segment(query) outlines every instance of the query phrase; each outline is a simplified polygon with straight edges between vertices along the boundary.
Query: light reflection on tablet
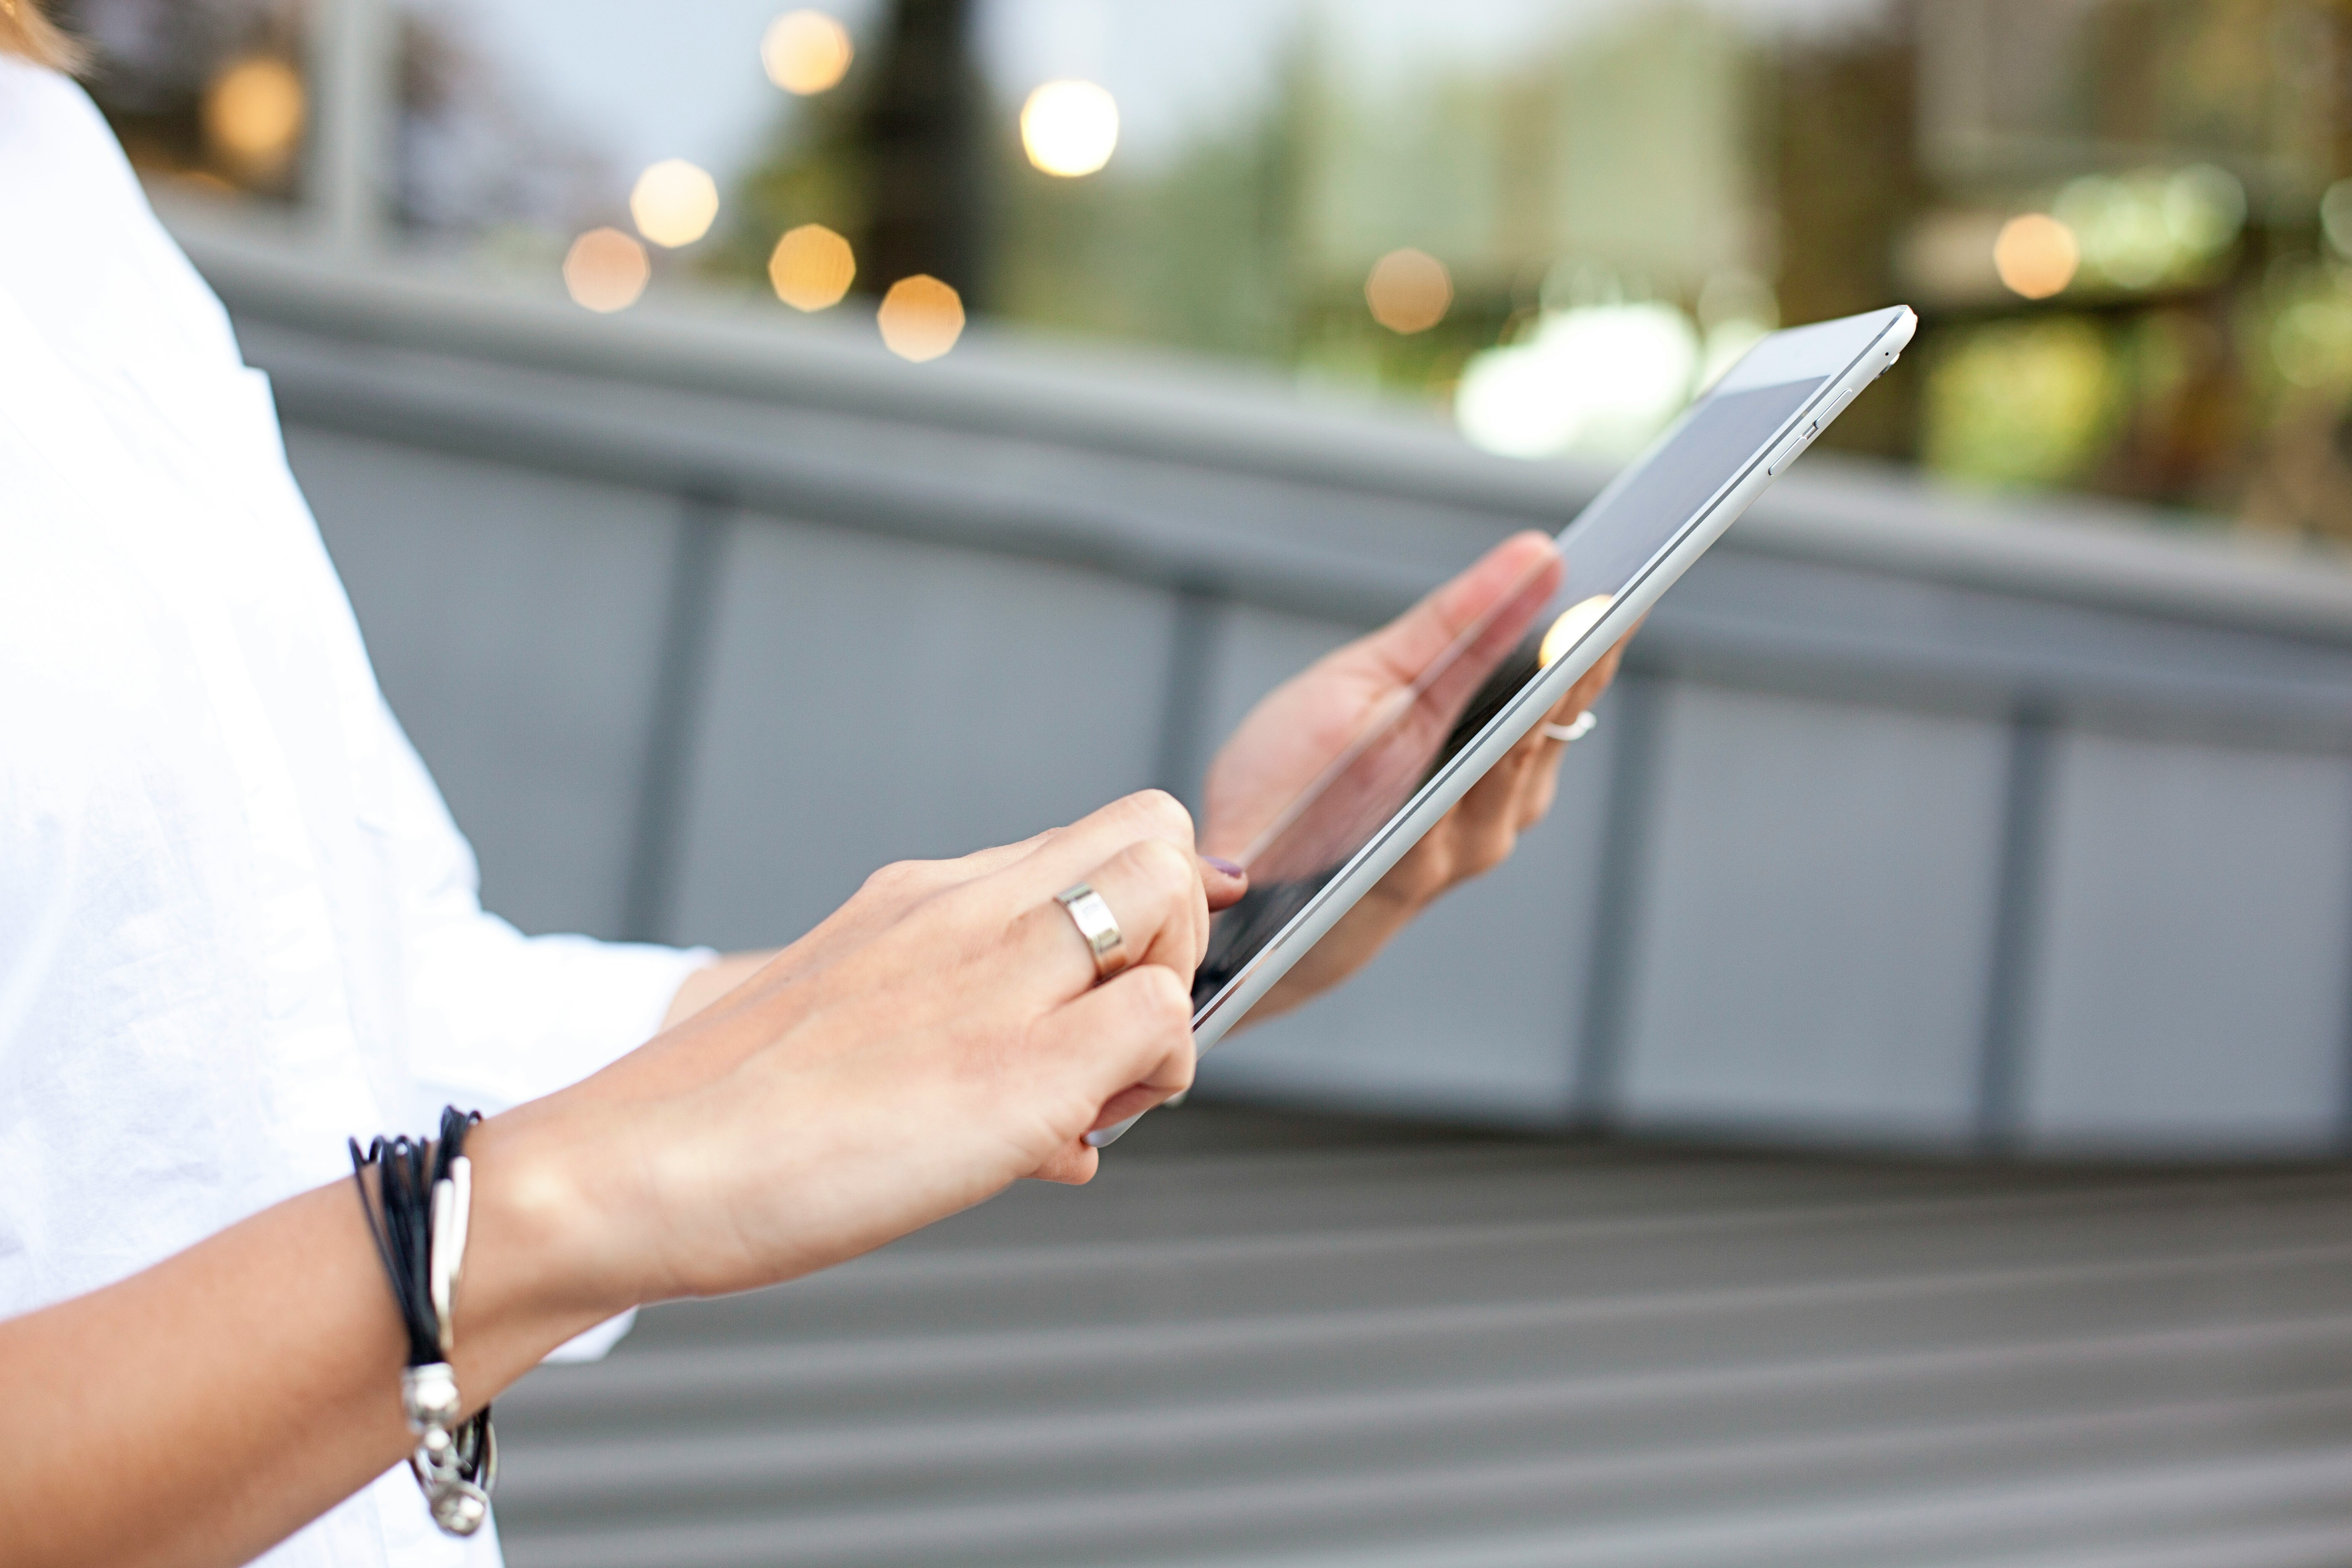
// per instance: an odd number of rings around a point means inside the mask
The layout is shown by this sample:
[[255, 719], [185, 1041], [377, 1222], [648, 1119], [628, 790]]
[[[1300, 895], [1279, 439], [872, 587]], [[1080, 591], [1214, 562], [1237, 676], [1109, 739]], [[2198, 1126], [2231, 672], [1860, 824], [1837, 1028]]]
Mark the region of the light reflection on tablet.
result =
[[1614, 601], [1614, 595], [1601, 594], [1589, 596], [1576, 603], [1556, 618], [1542, 638], [1537, 660], [1538, 668], [1546, 668], [1571, 648], [1583, 635], [1600, 621]]

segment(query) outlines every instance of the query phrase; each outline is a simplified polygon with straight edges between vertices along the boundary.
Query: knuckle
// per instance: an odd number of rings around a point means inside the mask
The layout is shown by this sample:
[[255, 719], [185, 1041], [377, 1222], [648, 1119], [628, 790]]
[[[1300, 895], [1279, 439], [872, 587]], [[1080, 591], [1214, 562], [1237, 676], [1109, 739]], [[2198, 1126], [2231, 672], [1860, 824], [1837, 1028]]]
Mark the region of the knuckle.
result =
[[1189, 844], [1193, 837], [1193, 820], [1188, 808], [1171, 794], [1163, 789], [1150, 788], [1129, 797], [1139, 817], [1154, 828]]
[[919, 871], [917, 864], [912, 862], [895, 862], [877, 868], [867, 876], [860, 889], [859, 898], [888, 905], [904, 903], [920, 893]]

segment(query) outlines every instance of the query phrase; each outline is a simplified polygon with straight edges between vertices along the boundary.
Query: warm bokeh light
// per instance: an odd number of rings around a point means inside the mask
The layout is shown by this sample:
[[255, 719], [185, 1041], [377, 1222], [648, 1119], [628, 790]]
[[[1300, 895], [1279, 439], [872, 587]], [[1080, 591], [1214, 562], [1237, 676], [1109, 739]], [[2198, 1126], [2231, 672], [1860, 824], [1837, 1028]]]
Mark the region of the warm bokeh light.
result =
[[577, 237], [566, 255], [562, 272], [569, 295], [579, 305], [602, 313], [626, 309], [640, 297], [650, 277], [650, 259], [644, 247], [634, 237], [614, 227], [598, 227]]
[[835, 17], [820, 11], [803, 9], [783, 13], [772, 21], [763, 34], [760, 51], [766, 75], [779, 88], [799, 96], [824, 92], [841, 82], [854, 59], [854, 45], [846, 27]]
[[890, 288], [880, 305], [877, 321], [886, 347], [900, 357], [918, 363], [935, 359], [950, 351], [960, 336], [966, 321], [960, 296], [952, 287], [933, 277], [919, 274], [899, 280]]
[[1559, 616], [1547, 631], [1539, 646], [1538, 666], [1546, 668], [1564, 654], [1606, 614], [1613, 602], [1613, 595], [1603, 594], [1590, 596], [1575, 604]]
[[2032, 213], [2011, 218], [2001, 229], [1994, 246], [1994, 266], [2002, 283], [2016, 294], [2030, 300], [2048, 299], [2063, 290], [2075, 276], [2081, 259], [2080, 249], [2073, 229], [2050, 215]]
[[1443, 262], [1423, 251], [1409, 247], [1392, 251], [1381, 257], [1371, 268], [1363, 289], [1373, 319], [1384, 327], [1402, 334], [1418, 333], [1441, 322], [1454, 300], [1452, 278]]
[[638, 178], [630, 196], [630, 212], [640, 232], [646, 239], [667, 247], [683, 247], [700, 239], [709, 229], [719, 211], [719, 200], [714, 179], [700, 167], [682, 159], [667, 159], [649, 166]]
[[1032, 92], [1021, 111], [1020, 127], [1024, 146], [1033, 165], [1048, 174], [1069, 178], [1087, 174], [1105, 167], [1115, 149], [1118, 132], [1118, 113], [1115, 100], [1106, 89], [1092, 82], [1074, 79], [1045, 82]]
[[203, 126], [212, 145], [234, 163], [248, 170], [260, 171], [282, 167], [293, 155], [304, 120], [305, 98], [301, 79], [288, 62], [274, 57], [254, 57], [231, 65], [211, 82], [203, 102]]
[[834, 306], [845, 296], [856, 276], [855, 254], [845, 238], [822, 225], [807, 224], [783, 234], [772, 252], [768, 270], [775, 292], [782, 301], [805, 312]]

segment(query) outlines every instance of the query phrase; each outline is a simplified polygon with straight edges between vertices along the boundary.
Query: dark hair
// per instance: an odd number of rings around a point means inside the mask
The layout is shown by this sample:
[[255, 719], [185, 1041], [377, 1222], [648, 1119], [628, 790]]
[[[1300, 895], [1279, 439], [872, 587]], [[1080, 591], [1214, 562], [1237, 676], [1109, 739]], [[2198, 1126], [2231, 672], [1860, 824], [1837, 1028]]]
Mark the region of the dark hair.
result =
[[0, 53], [12, 54], [57, 69], [73, 71], [85, 63], [86, 54], [79, 43], [58, 28], [41, 11], [39, 0], [0, 0]]

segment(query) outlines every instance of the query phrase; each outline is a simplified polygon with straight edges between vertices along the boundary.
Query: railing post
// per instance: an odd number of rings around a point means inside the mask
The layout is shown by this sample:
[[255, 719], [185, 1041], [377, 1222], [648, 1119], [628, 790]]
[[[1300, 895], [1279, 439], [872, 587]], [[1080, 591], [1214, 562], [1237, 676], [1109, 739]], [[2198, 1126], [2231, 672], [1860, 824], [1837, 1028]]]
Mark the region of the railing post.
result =
[[309, 51], [309, 86], [313, 119], [308, 184], [309, 200], [320, 244], [338, 257], [360, 257], [379, 247], [384, 236], [394, 175], [398, 28], [390, 0], [316, 0]]
[[1976, 1133], [1979, 1148], [1989, 1152], [2011, 1150], [2023, 1135], [2027, 1032], [2034, 963], [2039, 940], [2042, 864], [2048, 850], [2054, 721], [2044, 703], [2031, 700], [2020, 705], [2011, 721], [1990, 949], [1977, 1089]]

